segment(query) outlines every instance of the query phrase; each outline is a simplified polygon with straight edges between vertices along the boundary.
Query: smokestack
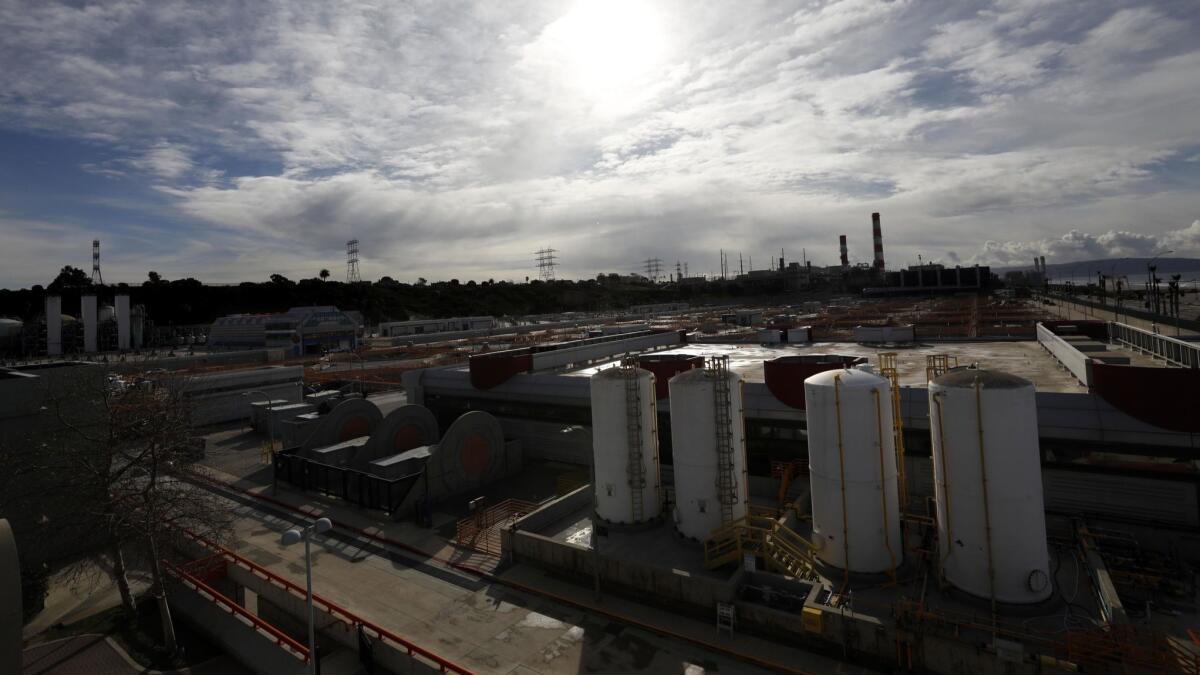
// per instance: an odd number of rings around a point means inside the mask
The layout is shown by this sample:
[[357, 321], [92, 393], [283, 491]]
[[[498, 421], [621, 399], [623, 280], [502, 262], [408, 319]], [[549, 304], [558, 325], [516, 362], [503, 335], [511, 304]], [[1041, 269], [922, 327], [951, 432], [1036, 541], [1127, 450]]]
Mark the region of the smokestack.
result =
[[881, 231], [880, 214], [876, 212], [872, 214], [874, 249], [874, 267], [879, 271], [884, 271], [884, 263], [882, 239]]
[[1045, 258], [1044, 256], [1040, 256], [1040, 270], [1043, 275], [1047, 274], [1045, 268], [1046, 264]]
[[848, 259], [847, 236], [843, 234], [839, 236], [840, 245], [841, 265], [844, 272], [848, 267]]
[[1038, 256], [1035, 256], [1033, 261], [1033, 265], [1035, 273], [1036, 273], [1040, 272]]

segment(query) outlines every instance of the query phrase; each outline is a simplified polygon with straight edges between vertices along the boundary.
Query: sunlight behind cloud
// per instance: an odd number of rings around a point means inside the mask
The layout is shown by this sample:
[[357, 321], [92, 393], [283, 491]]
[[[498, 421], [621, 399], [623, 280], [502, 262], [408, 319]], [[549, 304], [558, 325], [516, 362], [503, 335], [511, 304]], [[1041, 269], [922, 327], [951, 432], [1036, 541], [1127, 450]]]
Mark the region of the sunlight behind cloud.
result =
[[582, 0], [563, 16], [546, 27], [536, 42], [530, 46], [533, 55], [564, 88], [568, 95], [582, 96], [591, 106], [593, 113], [605, 116], [619, 115], [635, 109], [647, 96], [669, 53], [669, 35], [660, 14], [650, 4], [628, 0]]

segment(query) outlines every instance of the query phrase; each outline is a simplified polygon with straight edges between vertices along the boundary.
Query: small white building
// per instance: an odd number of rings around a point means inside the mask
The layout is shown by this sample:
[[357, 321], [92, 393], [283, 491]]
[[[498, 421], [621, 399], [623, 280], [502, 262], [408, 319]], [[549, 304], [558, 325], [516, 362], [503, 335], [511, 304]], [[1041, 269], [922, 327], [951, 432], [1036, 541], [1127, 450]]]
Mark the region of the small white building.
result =
[[380, 337], [394, 337], [403, 336], [490, 329], [495, 327], [496, 323], [494, 318], [489, 316], [475, 316], [471, 317], [460, 317], [394, 322], [386, 322], [379, 325], [378, 333]]

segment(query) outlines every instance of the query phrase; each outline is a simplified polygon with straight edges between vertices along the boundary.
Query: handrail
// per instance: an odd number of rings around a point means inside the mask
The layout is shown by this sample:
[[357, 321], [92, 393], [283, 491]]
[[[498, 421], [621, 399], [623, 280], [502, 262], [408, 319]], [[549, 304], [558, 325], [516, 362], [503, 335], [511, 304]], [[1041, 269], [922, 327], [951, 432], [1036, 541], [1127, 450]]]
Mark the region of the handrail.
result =
[[[391, 632], [313, 593], [313, 603], [345, 625], [347, 630], [357, 626], [375, 633], [375, 638], [393, 643], [398, 647], [403, 648], [409, 656], [419, 655], [433, 662], [443, 673], [450, 672], [462, 675], [474, 675], [473, 672], [433, 652]], [[307, 597], [306, 589], [218, 544], [187, 530], [182, 530], [185, 535], [204, 546], [220, 554], [230, 561], [271, 583], [275, 583], [291, 593], [295, 593], [302, 597]]]
[[1119, 322], [1110, 322], [1110, 335], [1116, 341], [1149, 353], [1168, 362], [1184, 368], [1200, 368], [1200, 346], [1165, 335], [1159, 334]]
[[276, 644], [305, 663], [309, 662], [310, 656], [308, 648], [230, 599], [183, 569], [169, 561], [164, 560], [165, 569], [201, 595], [214, 602], [232, 613], [249, 621], [252, 627], [257, 631], [265, 632], [275, 640]]

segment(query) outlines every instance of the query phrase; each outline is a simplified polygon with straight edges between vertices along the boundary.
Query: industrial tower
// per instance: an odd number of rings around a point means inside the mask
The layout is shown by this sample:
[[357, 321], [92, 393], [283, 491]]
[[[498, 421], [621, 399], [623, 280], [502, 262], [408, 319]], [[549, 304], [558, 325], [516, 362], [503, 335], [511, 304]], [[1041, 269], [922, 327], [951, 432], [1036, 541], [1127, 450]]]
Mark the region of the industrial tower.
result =
[[94, 239], [92, 246], [92, 258], [93, 260], [91, 280], [93, 285], [103, 285], [103, 281], [100, 266], [100, 243], [99, 239]]
[[358, 265], [359, 261], [359, 240], [353, 239], [346, 242], [347, 262], [347, 283], [353, 283], [360, 282], [361, 278]]

